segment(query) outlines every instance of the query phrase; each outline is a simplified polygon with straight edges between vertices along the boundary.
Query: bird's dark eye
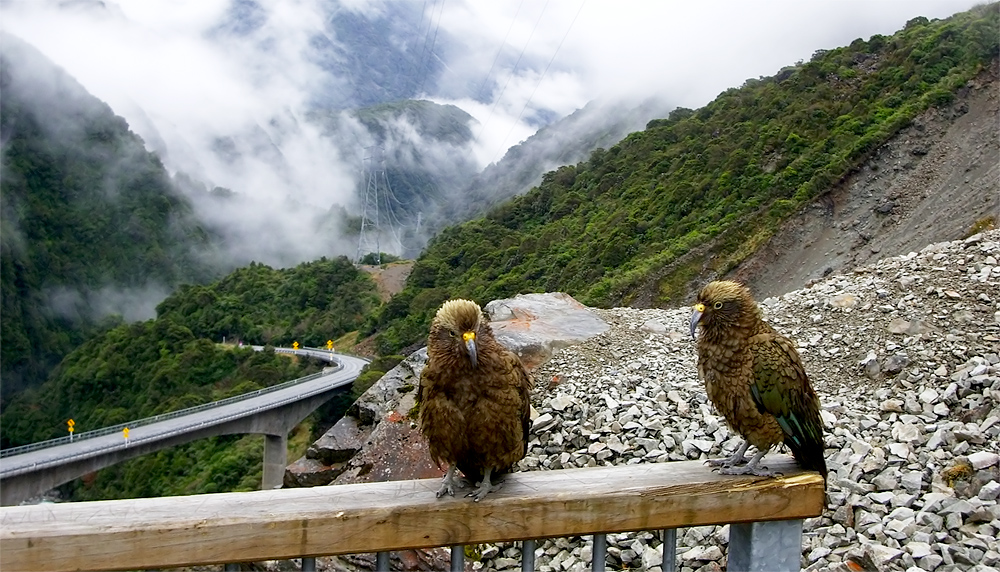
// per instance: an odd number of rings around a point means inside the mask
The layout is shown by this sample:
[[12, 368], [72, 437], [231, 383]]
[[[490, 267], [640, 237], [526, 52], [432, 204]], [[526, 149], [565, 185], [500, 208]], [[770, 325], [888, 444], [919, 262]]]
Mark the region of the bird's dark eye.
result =
[[723, 307], [723, 303], [721, 302], [716, 302], [713, 306], [716, 310], [720, 309]]

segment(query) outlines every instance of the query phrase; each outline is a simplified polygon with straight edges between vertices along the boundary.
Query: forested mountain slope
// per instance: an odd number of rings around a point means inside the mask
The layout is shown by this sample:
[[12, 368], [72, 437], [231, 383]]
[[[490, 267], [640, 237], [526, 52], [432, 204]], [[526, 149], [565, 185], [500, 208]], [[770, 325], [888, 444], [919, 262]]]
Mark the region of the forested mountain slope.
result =
[[727, 273], [766, 243], [780, 225], [801, 207], [822, 196], [865, 163], [885, 143], [927, 108], [950, 106], [960, 88], [989, 67], [1000, 52], [998, 4], [991, 4], [942, 20], [913, 19], [894, 35], [855, 40], [850, 46], [817, 52], [811, 60], [785, 69], [772, 77], [750, 80], [698, 110], [678, 109], [607, 150], [595, 151], [588, 161], [547, 172], [538, 188], [490, 211], [485, 217], [442, 231], [417, 262], [404, 291], [389, 303], [367, 331], [380, 333], [380, 349], [388, 352], [418, 342], [436, 305], [448, 297], [463, 296], [485, 301], [531, 291], [565, 291], [591, 306], [628, 305], [642, 296], [646, 305], [662, 305], [683, 300], [693, 279]]
[[380, 302], [375, 284], [367, 273], [357, 268], [344, 256], [305, 263], [286, 269], [276, 269], [257, 263], [236, 270], [220, 280], [207, 285], [184, 285], [157, 306], [158, 321], [173, 321], [190, 329], [196, 337], [220, 341], [224, 339], [242, 341], [246, 343], [290, 346], [295, 340], [304, 346], [322, 347], [328, 339], [335, 339], [356, 329]]
[[771, 239], [729, 274], [747, 283], [760, 297], [774, 296], [805, 286], [829, 274], [846, 272], [873, 263], [882, 257], [919, 251], [927, 241], [955, 240], [1000, 223], [1000, 60], [994, 60], [993, 65], [957, 91], [956, 99], [950, 105], [929, 109], [876, 151], [866, 163], [821, 198], [804, 207], [782, 224]]
[[146, 151], [142, 142], [122, 119], [34, 49], [13, 36], [0, 33], [0, 139], [2, 143], [2, 215], [0, 253], [2, 269], [2, 339], [0, 343], [4, 399], [27, 384], [40, 382], [55, 363], [86, 338], [103, 315], [146, 312], [178, 283], [207, 278], [211, 273], [198, 252], [208, 247], [209, 237], [192, 216], [190, 205], [173, 187], [159, 159]]
[[437, 229], [467, 221], [529, 190], [540, 182], [543, 174], [561, 165], [571, 164], [586, 158], [592, 150], [612, 146], [628, 134], [641, 128], [651, 119], [665, 116], [670, 111], [666, 103], [656, 99], [651, 99], [631, 107], [615, 102], [593, 101], [583, 108], [539, 130], [524, 141], [511, 147], [498, 162], [489, 164], [483, 171], [461, 186], [457, 197], [445, 205], [431, 222]]

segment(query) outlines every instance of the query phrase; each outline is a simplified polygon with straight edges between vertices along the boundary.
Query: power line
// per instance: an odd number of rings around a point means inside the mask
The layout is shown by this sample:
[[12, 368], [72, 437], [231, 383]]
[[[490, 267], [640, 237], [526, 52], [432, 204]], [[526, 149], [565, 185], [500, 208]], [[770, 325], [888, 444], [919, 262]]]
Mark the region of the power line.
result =
[[[420, 59], [422, 67], [427, 67], [424, 65], [426, 53], [429, 57], [433, 57], [433, 51], [436, 41], [444, 8], [445, 1], [441, 0], [439, 10], [438, 8], [437, 22], [434, 26], [434, 31], [431, 39], [429, 49], [427, 45], [427, 37], [425, 35], [424, 50], [422, 50]], [[415, 95], [419, 95], [423, 90], [424, 83], [427, 75], [426, 73], [420, 73], [420, 83]], [[433, 12], [431, 16], [431, 21], [433, 21]]]
[[525, 111], [532, 100], [536, 92], [561, 48], [566, 38], [567, 38], [584, 6], [586, 0], [583, 0], [580, 5], [574, 17], [542, 73], [514, 123], [512, 123], [511, 127], [494, 156], [491, 162], [495, 162], [496, 158], [504, 148], [506, 141], [510, 136], [514, 128], [520, 121]]
[[394, 240], [395, 252], [403, 251], [402, 229], [406, 226], [398, 219], [397, 211], [403, 211], [407, 203], [403, 203], [392, 189], [388, 178], [384, 148], [377, 146], [366, 147], [365, 151], [371, 150], [371, 154], [364, 159], [369, 162], [366, 170], [367, 182], [362, 207], [361, 227], [356, 261], [360, 262], [365, 255], [374, 252], [376, 264], [381, 264], [381, 240], [384, 233]]
[[[395, 240], [397, 248], [396, 252], [402, 252], [403, 248], [401, 234], [401, 230], [404, 226], [394, 212], [398, 209], [402, 209], [403, 205], [396, 196], [392, 189], [385, 171], [383, 171], [383, 175], [386, 191], [383, 195], [385, 203], [385, 208], [389, 221], [389, 232]], [[392, 202], [396, 202], [397, 208], [393, 208]]]
[[[548, 0], [546, 2], [538, 16], [530, 34], [521, 51], [500, 93], [497, 97], [485, 121], [476, 137], [474, 138], [473, 145], [479, 140], [495, 111], [518, 67], [529, 44], [535, 33], [548, 5]], [[471, 153], [472, 146], [471, 145], [469, 153]]]
[[505, 45], [516, 22], [519, 14], [524, 3], [524, 0], [521, 0], [504, 37], [497, 50], [497, 52], [489, 70], [484, 78], [482, 83], [476, 93], [477, 98], [481, 97], [484, 89], [497, 63]]

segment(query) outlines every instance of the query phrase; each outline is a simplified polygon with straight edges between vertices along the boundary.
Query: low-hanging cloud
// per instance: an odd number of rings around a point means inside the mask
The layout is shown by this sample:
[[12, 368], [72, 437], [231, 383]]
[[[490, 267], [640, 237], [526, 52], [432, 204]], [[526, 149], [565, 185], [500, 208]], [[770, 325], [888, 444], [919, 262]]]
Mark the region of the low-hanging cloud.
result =
[[[508, 149], [546, 125], [598, 99], [627, 107], [656, 96], [682, 107], [700, 108], [723, 90], [810, 57], [814, 51], [848, 44], [855, 38], [895, 32], [914, 16], [942, 18], [975, 5], [975, 0], [890, 0], [646, 2], [627, 3], [575, 0], [478, 2], [470, 0], [432, 0], [419, 6], [395, 0], [122, 0], [116, 2], [5, 1], [0, 26], [31, 43], [124, 117], [173, 173], [183, 173], [211, 187], [224, 187], [238, 193], [236, 200], [199, 200], [204, 217], [226, 234], [226, 247], [235, 263], [253, 259], [281, 266], [323, 255], [354, 254], [350, 242], [315, 234], [309, 212], [323, 215], [336, 206], [357, 217], [361, 206], [356, 192], [363, 177], [363, 155], [372, 138], [356, 127], [332, 133], [310, 119], [312, 113], [362, 81], [390, 83], [393, 66], [359, 71], [364, 77], [339, 74], [335, 64], [346, 44], [331, 24], [338, 14], [364, 15], [373, 26], [367, 33], [384, 33], [386, 44], [408, 58], [405, 70], [436, 69], [413, 86], [410, 96], [458, 106], [474, 117], [472, 146], [436, 146], [436, 142], [420, 141], [422, 160], [440, 162], [456, 157], [480, 169], [501, 159]], [[350, 125], [346, 115], [333, 123]]]
[[913, 17], [944, 18], [978, 4], [977, 0], [837, 0], [802, 2], [795, 0], [756, 1], [733, 0], [694, 2], [610, 2], [573, 0], [543, 2], [448, 2], [439, 24], [451, 35], [465, 39], [464, 52], [454, 55], [442, 80], [449, 85], [465, 83], [492, 86], [491, 96], [485, 103], [472, 93], [460, 99], [444, 89], [435, 101], [455, 103], [473, 115], [482, 125], [475, 155], [483, 162], [491, 162], [543, 125], [536, 118], [549, 109], [561, 118], [592, 100], [621, 101], [629, 105], [655, 97], [670, 101], [675, 106], [699, 108], [726, 89], [740, 86], [746, 79], [773, 75], [785, 66], [810, 58], [815, 51], [849, 44], [852, 40], [878, 34], [891, 35]]
[[321, 244], [305, 235], [300, 203], [325, 210], [335, 203], [350, 209], [356, 206], [354, 192], [360, 166], [343, 159], [337, 146], [306, 118], [311, 98], [324, 76], [308, 56], [309, 42], [324, 21], [317, 1], [275, 1], [262, 6], [261, 19], [248, 18], [244, 29], [225, 29], [222, 24], [233, 20], [229, 1], [207, 1], [180, 3], [162, 1], [109, 3], [14, 2], [4, 6], [3, 27], [33, 44], [125, 119], [172, 172], [181, 172], [211, 187], [227, 187], [240, 197], [223, 205], [210, 201], [197, 201], [206, 220], [226, 231], [233, 265], [256, 259], [280, 266], [316, 257], [346, 253], [344, 245]]

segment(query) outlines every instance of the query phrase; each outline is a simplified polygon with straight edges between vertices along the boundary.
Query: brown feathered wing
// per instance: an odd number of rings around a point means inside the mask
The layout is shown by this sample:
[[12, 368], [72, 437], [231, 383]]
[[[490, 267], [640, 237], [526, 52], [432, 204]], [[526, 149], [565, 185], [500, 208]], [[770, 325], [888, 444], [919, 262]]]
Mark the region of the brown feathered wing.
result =
[[491, 480], [510, 471], [513, 465], [526, 455], [530, 424], [530, 398], [531, 378], [519, 358], [489, 336], [481, 336], [482, 346], [477, 367], [473, 367], [464, 360], [429, 361], [421, 374], [419, 393], [422, 432], [427, 438], [432, 457], [436, 463], [455, 463], [470, 482], [480, 482], [487, 467], [492, 467]]
[[827, 471], [824, 456], [823, 428], [818, 397], [808, 380], [801, 358], [790, 340], [776, 333], [762, 333], [749, 339], [749, 349], [753, 356], [753, 379], [750, 387], [752, 397], [760, 412], [770, 414], [776, 419], [784, 434], [784, 442], [791, 450], [795, 458], [804, 469], [819, 471], [825, 478]]
[[470, 432], [469, 445], [465, 453], [456, 460], [458, 467], [466, 477], [474, 482], [482, 481], [484, 469], [488, 466], [495, 468], [490, 475], [492, 481], [511, 471], [512, 466], [526, 456], [530, 423], [530, 406], [529, 393], [531, 385], [531, 377], [518, 357], [497, 344], [499, 354], [494, 375], [485, 375], [482, 397], [473, 407], [472, 415], [481, 430]]

